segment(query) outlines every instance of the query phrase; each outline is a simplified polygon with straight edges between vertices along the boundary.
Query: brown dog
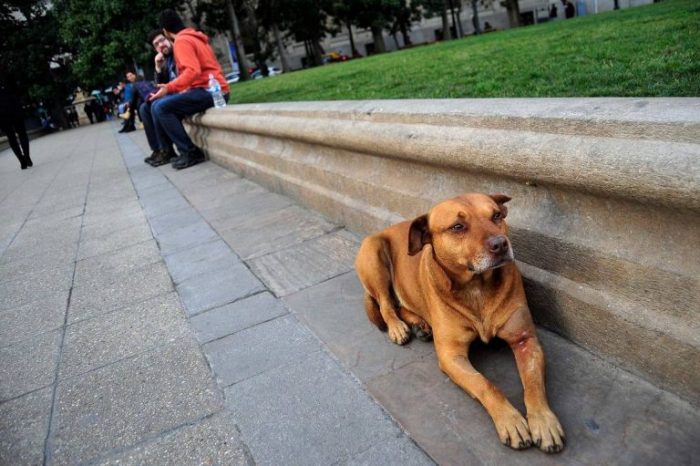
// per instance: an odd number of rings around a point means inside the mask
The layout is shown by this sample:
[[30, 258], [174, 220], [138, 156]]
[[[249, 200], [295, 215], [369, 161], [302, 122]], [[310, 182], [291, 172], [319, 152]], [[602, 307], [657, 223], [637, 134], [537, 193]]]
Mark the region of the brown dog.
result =
[[[472, 397], [479, 400], [492, 418], [502, 443], [516, 449], [526, 448], [534, 444], [547, 453], [562, 451], [565, 440], [562, 427], [547, 403], [544, 378], [544, 357], [527, 304], [521, 277], [515, 264], [507, 233], [505, 203], [511, 199], [504, 195], [466, 194], [437, 204], [427, 213], [410, 222], [401, 222], [363, 240], [356, 261], [356, 270], [365, 290], [365, 306], [369, 319], [397, 344], [403, 344], [410, 339], [410, 325], [419, 337], [433, 336], [440, 369]], [[524, 388], [524, 399], [527, 411], [527, 420], [516, 410], [499, 389], [473, 368], [468, 358], [469, 345], [478, 337], [486, 343], [495, 336], [505, 340], [514, 352], [518, 369]]]

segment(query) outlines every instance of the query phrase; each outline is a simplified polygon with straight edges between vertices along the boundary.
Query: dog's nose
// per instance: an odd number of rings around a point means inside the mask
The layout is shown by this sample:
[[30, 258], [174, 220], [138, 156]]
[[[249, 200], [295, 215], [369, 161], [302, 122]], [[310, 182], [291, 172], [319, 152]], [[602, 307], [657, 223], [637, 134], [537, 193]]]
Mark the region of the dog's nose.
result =
[[506, 237], [501, 235], [502, 236], [494, 236], [490, 237], [487, 241], [487, 246], [489, 249], [489, 251], [495, 254], [505, 254], [508, 250], [508, 241]]

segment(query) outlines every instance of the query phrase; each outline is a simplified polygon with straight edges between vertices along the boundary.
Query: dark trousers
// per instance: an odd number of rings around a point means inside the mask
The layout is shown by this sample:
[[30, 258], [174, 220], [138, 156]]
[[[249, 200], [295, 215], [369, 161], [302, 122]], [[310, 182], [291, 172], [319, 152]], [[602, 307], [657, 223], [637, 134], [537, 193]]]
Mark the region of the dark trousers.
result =
[[143, 102], [139, 108], [139, 115], [144, 127], [149, 146], [152, 151], [170, 149], [173, 143], [167, 140], [160, 144], [155, 128], [151, 109], [151, 102]]
[[21, 163], [24, 157], [29, 157], [29, 142], [23, 119], [19, 118], [16, 118], [11, 120], [6, 120], [0, 121], [0, 128], [7, 137], [11, 148]]
[[174, 143], [181, 155], [194, 149], [195, 146], [186, 132], [182, 123], [183, 118], [203, 111], [214, 106], [213, 99], [210, 93], [205, 88], [194, 88], [182, 93], [169, 95], [152, 102], [151, 111], [159, 144], [168, 139]]

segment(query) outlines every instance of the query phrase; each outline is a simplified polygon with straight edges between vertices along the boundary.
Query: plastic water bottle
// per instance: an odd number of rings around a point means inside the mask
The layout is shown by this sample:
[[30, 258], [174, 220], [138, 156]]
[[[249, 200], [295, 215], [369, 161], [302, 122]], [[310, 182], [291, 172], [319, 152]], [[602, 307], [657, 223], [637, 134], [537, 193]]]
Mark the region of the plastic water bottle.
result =
[[208, 90], [212, 95], [215, 108], [222, 108], [226, 106], [226, 103], [223, 97], [221, 90], [220, 84], [216, 79], [213, 74], [209, 73], [209, 86]]

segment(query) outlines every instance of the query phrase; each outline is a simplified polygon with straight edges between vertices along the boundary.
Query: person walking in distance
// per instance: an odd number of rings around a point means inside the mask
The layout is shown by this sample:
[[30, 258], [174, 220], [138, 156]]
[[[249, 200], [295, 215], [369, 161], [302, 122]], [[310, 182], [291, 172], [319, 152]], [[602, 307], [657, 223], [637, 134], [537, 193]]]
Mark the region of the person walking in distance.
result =
[[22, 170], [33, 166], [29, 150], [29, 142], [25, 126], [23, 113], [19, 99], [2, 84], [0, 82], [0, 129], [7, 137], [11, 148], [20, 163]]

